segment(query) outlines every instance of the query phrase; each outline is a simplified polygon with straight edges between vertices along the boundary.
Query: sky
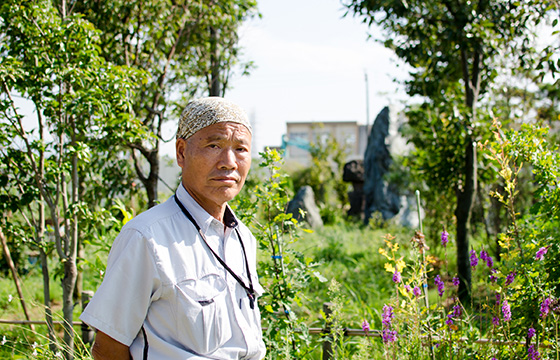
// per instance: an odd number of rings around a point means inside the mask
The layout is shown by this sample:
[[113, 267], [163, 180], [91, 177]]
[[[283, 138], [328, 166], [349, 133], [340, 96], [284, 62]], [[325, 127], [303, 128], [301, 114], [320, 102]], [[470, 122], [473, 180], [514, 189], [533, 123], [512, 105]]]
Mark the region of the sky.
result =
[[368, 118], [365, 73], [368, 77], [369, 109], [370, 125], [384, 106], [398, 103], [406, 98], [403, 87], [392, 81], [396, 77], [402, 79], [406, 77], [406, 71], [393, 53], [381, 44], [368, 37], [371, 30], [357, 18], [350, 14], [344, 17], [346, 11], [339, 0], [258, 0], [258, 7], [262, 17], [250, 20], [240, 29], [240, 44], [244, 51], [244, 58], [253, 61], [256, 67], [249, 76], [235, 77], [230, 80], [233, 89], [226, 92], [226, 96], [244, 108], [251, 118], [255, 127], [253, 145], [260, 150], [265, 146], [277, 146], [281, 144], [281, 137], [286, 131], [286, 122], [301, 121], [336, 121], [353, 120], [365, 125]]
[[369, 111], [370, 125], [381, 110], [390, 103], [397, 104], [405, 98], [404, 89], [392, 81], [394, 77], [405, 78], [406, 72], [392, 52], [368, 37], [368, 27], [361, 20], [350, 15], [344, 17], [345, 10], [339, 0], [258, 0], [258, 8], [262, 16], [248, 21], [240, 29], [240, 45], [243, 49], [242, 60], [254, 62], [255, 67], [249, 76], [234, 76], [229, 80], [231, 87], [225, 96], [243, 107], [250, 116], [254, 127], [253, 148], [259, 152], [266, 146], [279, 146], [286, 131], [286, 122], [303, 121], [357, 121], [361, 124], [366, 124], [367, 116], [365, 73], [368, 77]]

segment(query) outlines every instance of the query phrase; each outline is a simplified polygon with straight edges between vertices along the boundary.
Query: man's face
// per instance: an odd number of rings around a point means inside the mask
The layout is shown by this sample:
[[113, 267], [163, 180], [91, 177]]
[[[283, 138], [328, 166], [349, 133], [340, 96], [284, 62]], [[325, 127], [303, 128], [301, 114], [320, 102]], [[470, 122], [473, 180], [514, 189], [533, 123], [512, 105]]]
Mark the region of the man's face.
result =
[[231, 122], [221, 122], [204, 128], [193, 135], [188, 139], [177, 139], [176, 148], [177, 163], [182, 169], [182, 183], [191, 196], [210, 214], [216, 218], [216, 211], [222, 211], [226, 202], [231, 200], [239, 193], [243, 186], [251, 164], [251, 135], [248, 129], [243, 125]]

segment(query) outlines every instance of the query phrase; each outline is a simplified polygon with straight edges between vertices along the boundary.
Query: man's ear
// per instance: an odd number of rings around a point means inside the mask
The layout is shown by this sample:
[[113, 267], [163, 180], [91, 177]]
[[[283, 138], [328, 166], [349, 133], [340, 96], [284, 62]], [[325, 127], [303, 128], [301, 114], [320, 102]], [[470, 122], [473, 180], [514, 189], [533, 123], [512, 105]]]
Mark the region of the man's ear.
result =
[[186, 139], [180, 138], [176, 140], [176, 161], [179, 167], [183, 168], [185, 159], [185, 157]]

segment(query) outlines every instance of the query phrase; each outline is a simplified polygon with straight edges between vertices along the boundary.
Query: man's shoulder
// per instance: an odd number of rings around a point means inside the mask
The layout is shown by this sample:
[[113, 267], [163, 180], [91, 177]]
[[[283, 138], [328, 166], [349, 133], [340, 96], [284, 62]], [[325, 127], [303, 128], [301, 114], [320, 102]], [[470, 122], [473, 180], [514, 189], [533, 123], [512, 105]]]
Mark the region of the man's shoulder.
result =
[[170, 218], [177, 214], [179, 210], [175, 203], [172, 197], [165, 201], [139, 214], [125, 224], [122, 230], [129, 229], [134, 229], [142, 232], [144, 230], [162, 222], [170, 220]]

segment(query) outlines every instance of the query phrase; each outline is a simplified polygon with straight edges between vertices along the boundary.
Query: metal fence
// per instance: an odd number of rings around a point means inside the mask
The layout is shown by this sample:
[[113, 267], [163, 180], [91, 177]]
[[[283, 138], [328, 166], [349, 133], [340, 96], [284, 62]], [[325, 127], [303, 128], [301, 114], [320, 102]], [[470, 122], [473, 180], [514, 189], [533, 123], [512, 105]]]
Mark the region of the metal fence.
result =
[[[328, 321], [323, 328], [309, 328], [308, 331], [310, 335], [319, 335], [323, 337], [322, 346], [322, 360], [333, 360], [335, 357], [335, 345], [333, 342], [332, 331]], [[382, 337], [382, 330], [371, 330], [366, 332], [362, 329], [343, 328], [342, 335], [348, 337], [356, 336], [371, 337]], [[82, 340], [84, 344], [93, 344], [94, 336], [94, 330], [86, 324], [80, 321], [74, 321], [72, 326], [80, 327], [81, 331]], [[479, 344], [506, 346], [514, 346], [525, 345], [524, 343], [516, 341], [506, 341], [491, 339], [478, 339], [473, 342]], [[43, 320], [6, 320], [0, 319], [0, 324], [24, 325], [47, 325], [47, 322]], [[82, 307], [85, 308], [93, 295], [93, 291], [84, 291], [82, 294]], [[323, 303], [323, 310], [327, 318], [332, 312], [332, 303]], [[538, 347], [551, 349], [552, 345], [540, 343]], [[462, 342], [473, 341], [466, 338], [462, 338], [454, 340]], [[53, 324], [62, 325], [65, 321], [53, 321]], [[437, 337], [432, 337], [432, 341], [444, 340]], [[425, 336], [426, 340], [429, 337]]]

